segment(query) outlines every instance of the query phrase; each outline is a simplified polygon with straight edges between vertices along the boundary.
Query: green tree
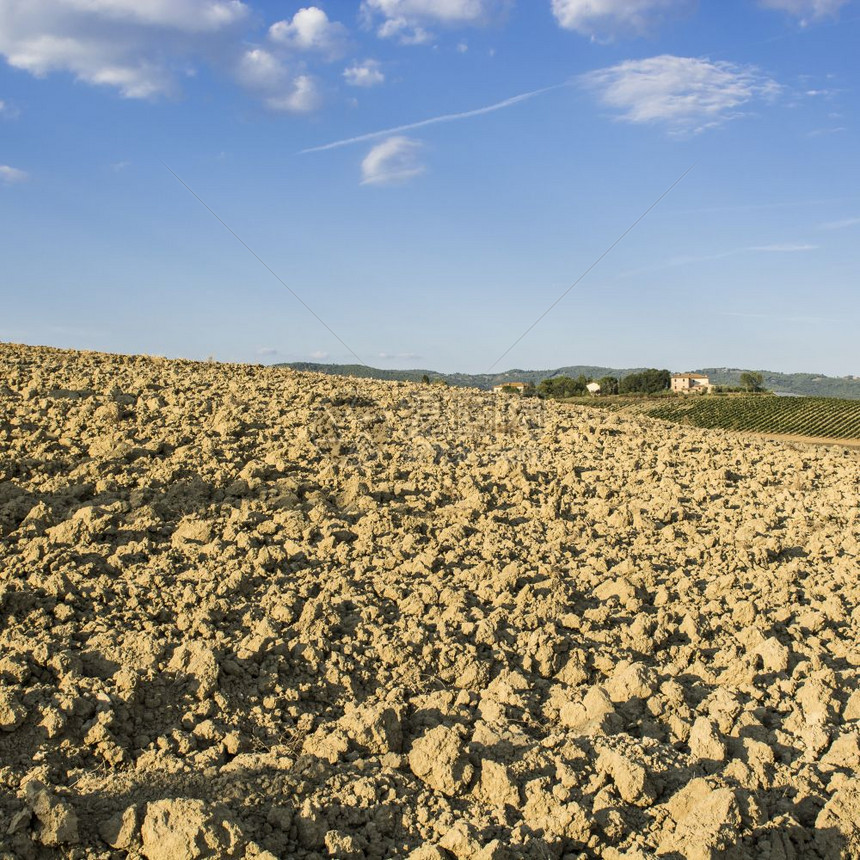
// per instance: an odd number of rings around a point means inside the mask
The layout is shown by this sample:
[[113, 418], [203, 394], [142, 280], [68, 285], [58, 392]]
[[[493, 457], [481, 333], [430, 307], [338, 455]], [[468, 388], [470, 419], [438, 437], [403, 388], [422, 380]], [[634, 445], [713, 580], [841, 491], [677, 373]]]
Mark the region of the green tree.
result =
[[758, 372], [747, 371], [740, 375], [740, 384], [747, 392], [759, 392], [763, 390], [763, 375]]
[[538, 395], [542, 397], [557, 399], [584, 395], [586, 393], [587, 377], [581, 375], [578, 379], [563, 376], [550, 378], [542, 380], [537, 389]]
[[653, 394], [671, 388], [671, 373], [667, 370], [661, 370], [650, 368], [639, 373], [631, 374], [623, 378], [619, 384], [619, 393], [640, 393]]
[[424, 374], [423, 376], [422, 374], [422, 380], [421, 380], [423, 384], [428, 384], [430, 383], [430, 379], [428, 375]]
[[618, 394], [619, 390], [619, 380], [613, 376], [606, 376], [601, 378], [597, 381], [601, 388], [600, 393], [603, 395], [611, 395]]

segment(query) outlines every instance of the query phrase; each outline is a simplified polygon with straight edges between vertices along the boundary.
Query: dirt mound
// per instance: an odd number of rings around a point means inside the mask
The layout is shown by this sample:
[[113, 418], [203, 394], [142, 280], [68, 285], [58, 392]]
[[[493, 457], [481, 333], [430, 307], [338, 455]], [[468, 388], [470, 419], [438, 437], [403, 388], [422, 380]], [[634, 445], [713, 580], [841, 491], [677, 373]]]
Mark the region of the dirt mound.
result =
[[417, 858], [831, 858], [860, 856], [860, 540], [860, 458], [841, 448], [797, 450], [772, 442], [465, 390], [299, 374], [285, 369], [204, 364], [0, 345], [0, 858]]

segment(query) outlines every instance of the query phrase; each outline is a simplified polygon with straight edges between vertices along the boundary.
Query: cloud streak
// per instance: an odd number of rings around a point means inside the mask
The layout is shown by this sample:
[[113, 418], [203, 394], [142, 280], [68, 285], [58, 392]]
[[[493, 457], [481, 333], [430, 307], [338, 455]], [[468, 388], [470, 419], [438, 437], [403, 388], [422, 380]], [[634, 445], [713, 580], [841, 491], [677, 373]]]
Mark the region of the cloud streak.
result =
[[774, 244], [759, 246], [753, 246], [743, 250], [752, 252], [769, 253], [791, 253], [806, 252], [816, 250], [820, 247], [814, 244], [800, 243], [783, 243], [781, 244]]
[[790, 14], [798, 18], [802, 26], [806, 26], [811, 21], [819, 20], [828, 17], [837, 17], [840, 9], [848, 4], [851, 0], [761, 0], [761, 6]]
[[371, 132], [304, 149], [299, 154], [307, 154], [326, 151], [369, 141], [437, 124], [448, 123], [492, 113], [534, 98], [548, 92], [570, 86], [569, 82], [563, 83], [520, 94], [490, 105], [467, 111], [442, 115], [394, 127]]
[[648, 266], [622, 273], [619, 277], [627, 277], [689, 265], [716, 261], [747, 254], [787, 254], [811, 252], [819, 249], [820, 245], [804, 243], [776, 243], [765, 245], [749, 246], [706, 255], [686, 255], [673, 257], [664, 263], [653, 266]]
[[860, 225], [860, 217], [853, 217], [835, 221], [827, 222], [820, 225], [819, 229], [831, 231], [845, 229]]
[[799, 323], [835, 323], [842, 322], [842, 320], [832, 318], [813, 316], [778, 316], [768, 313], [736, 312], [729, 311], [715, 311], [716, 315], [740, 318], [762, 319], [772, 321]]

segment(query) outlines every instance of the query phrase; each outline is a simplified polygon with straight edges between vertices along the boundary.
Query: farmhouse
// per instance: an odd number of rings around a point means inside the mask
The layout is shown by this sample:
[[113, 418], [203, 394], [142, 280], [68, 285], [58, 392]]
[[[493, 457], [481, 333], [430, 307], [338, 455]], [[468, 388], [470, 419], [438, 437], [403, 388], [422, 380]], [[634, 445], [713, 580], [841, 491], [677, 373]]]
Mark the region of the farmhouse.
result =
[[520, 395], [528, 388], [528, 384], [524, 382], [517, 382], [506, 382], [493, 387], [492, 392], [498, 394], [503, 393], [507, 389], [515, 389]]
[[696, 373], [686, 373], [684, 374], [673, 374], [671, 380], [671, 389], [674, 392], [687, 393], [704, 393], [709, 392], [713, 389], [708, 376]]

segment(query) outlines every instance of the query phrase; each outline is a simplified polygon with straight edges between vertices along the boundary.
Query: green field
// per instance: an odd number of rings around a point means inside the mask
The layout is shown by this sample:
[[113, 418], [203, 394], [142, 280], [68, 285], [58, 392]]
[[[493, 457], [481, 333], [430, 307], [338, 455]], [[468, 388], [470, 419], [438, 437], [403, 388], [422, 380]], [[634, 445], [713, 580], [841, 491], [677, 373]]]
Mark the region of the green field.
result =
[[577, 399], [583, 405], [598, 406], [614, 411], [644, 414], [659, 419], [705, 428], [829, 438], [860, 439], [860, 401], [830, 398], [795, 398], [764, 395], [718, 395], [632, 399], [620, 397]]

